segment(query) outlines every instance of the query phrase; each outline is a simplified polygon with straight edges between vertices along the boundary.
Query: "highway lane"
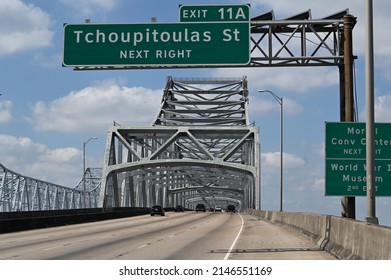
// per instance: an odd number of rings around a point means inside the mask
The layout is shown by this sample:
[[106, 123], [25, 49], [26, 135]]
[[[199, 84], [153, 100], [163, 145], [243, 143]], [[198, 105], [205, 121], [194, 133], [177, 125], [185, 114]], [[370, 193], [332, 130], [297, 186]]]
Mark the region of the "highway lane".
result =
[[0, 260], [138, 260], [229, 260], [294, 259], [302, 260], [306, 259], [323, 260], [336, 258], [321, 250], [309, 239], [292, 230], [269, 223], [249, 214], [188, 212], [184, 213], [166, 212], [166, 216], [152, 216], [148, 215], [90, 223], [4, 234], [0, 234]]
[[240, 231], [242, 224], [242, 220], [238, 214], [226, 213], [204, 213], [186, 212], [182, 213], [166, 212], [166, 217], [145, 215], [136, 217], [104, 221], [100, 222], [19, 232], [0, 235], [0, 259], [5, 260], [23, 259], [28, 260], [76, 260], [80, 259], [91, 260], [104, 260], [135, 259], [140, 260], [157, 259], [161, 260], [168, 259], [192, 259], [196, 260], [223, 259], [227, 256], [227, 252]]
[[327, 252], [322, 250], [311, 240], [294, 230], [273, 224], [267, 221], [262, 220], [255, 216], [247, 215], [244, 214], [243, 217], [245, 226], [238, 241], [232, 251], [229, 257], [230, 260], [334, 260], [336, 258]]

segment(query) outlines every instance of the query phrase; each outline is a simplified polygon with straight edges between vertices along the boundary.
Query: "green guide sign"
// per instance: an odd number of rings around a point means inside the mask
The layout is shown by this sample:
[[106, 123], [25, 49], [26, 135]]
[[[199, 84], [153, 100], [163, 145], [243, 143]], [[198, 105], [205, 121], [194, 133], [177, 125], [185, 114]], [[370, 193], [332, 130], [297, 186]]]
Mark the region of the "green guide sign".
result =
[[241, 22], [229, 21], [225, 22], [200, 22], [178, 23], [151, 23], [129, 24], [64, 24], [64, 43], [63, 66], [125, 66], [129, 65], [136, 66], [170, 66], [193, 65], [197, 66], [212, 65], [247, 65], [250, 60], [250, 33], [249, 22]]
[[180, 22], [190, 22], [229, 21], [250, 21], [250, 5], [226, 5], [180, 5], [179, 9], [180, 17]]
[[[325, 141], [326, 155], [326, 195], [355, 196], [366, 196], [366, 134], [365, 123], [357, 123], [339, 122], [337, 123], [326, 123], [326, 137]], [[387, 123], [376, 123], [374, 131], [375, 149], [375, 184], [377, 196], [391, 196], [391, 124]]]

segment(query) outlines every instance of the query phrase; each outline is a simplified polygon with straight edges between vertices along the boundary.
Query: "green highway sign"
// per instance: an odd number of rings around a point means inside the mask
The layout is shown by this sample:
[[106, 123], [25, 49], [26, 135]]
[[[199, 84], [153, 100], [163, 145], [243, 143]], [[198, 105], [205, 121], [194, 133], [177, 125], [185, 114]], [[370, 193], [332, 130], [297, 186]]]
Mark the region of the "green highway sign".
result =
[[[330, 122], [326, 123], [326, 146], [327, 156], [331, 158], [342, 158], [361, 159], [365, 159], [366, 135], [365, 123]], [[374, 128], [375, 148], [376, 159], [391, 159], [391, 124], [387, 123], [376, 123]]]
[[145, 66], [149, 65], [160, 66], [178, 66], [183, 65], [190, 66], [247, 65], [250, 61], [250, 33], [249, 22], [196, 22], [192, 23], [150, 23], [128, 24], [64, 24], [64, 35], [63, 66], [83, 66]]
[[180, 13], [180, 22], [207, 22], [230, 21], [250, 21], [250, 5], [230, 5], [180, 5], [179, 11]]
[[[365, 159], [359, 160], [354, 160], [350, 159], [344, 160], [327, 159], [326, 162], [326, 195], [335, 196], [366, 196], [366, 164]], [[381, 161], [375, 160], [375, 178], [376, 196], [391, 196], [391, 159], [388, 161]]]
[[[326, 195], [357, 196], [366, 196], [366, 134], [365, 123], [333, 122], [326, 122], [326, 138], [325, 142], [326, 156], [326, 164], [325, 168], [326, 180]], [[375, 184], [377, 196], [391, 196], [391, 124], [387, 123], [376, 123], [374, 129], [375, 153]]]

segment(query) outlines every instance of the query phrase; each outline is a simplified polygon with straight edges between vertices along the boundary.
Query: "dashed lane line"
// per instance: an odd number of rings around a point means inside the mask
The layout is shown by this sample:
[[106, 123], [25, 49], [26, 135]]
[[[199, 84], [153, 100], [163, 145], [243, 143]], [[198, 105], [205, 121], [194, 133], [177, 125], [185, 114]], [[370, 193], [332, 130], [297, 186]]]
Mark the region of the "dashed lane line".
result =
[[244, 221], [241, 215], [239, 214], [240, 217], [242, 221], [240, 230], [239, 231], [239, 232], [233, 242], [227, 253], [224, 258], [224, 260], [227, 260], [229, 257], [239, 238], [243, 229], [244, 225]]

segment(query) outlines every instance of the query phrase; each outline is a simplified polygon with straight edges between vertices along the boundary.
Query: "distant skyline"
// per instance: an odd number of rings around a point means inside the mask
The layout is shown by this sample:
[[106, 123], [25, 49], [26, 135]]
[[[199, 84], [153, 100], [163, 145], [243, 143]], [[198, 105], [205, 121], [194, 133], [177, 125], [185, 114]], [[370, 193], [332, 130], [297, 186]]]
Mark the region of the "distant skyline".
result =
[[[297, 1], [271, 0], [241, 1], [209, 1], [203, 0], [163, 1], [159, 0], [141, 1], [117, 0], [1, 0], [0, 5], [0, 76], [0, 163], [13, 171], [32, 177], [71, 187], [77, 183], [82, 176], [83, 142], [92, 137], [99, 137], [87, 145], [87, 166], [102, 168], [108, 127], [115, 122], [128, 126], [145, 126], [150, 124], [158, 111], [167, 76], [182, 77], [237, 77], [248, 76], [250, 120], [260, 127], [261, 155], [261, 207], [265, 210], [279, 210], [279, 121], [280, 107], [270, 94], [256, 92], [265, 88], [284, 98], [284, 211], [321, 213], [339, 216], [342, 209], [340, 203], [341, 197], [325, 196], [325, 122], [339, 121], [339, 76], [337, 67], [279, 68], [229, 68], [104, 71], [75, 71], [62, 65], [63, 39], [63, 23], [83, 23], [87, 18], [96, 23], [150, 22], [153, 17], [159, 22], [179, 22], [179, 4], [225, 4], [251, 3], [250, 13], [252, 17], [274, 10], [276, 19], [283, 19], [311, 9], [313, 19], [322, 18], [346, 9], [358, 20], [353, 32], [355, 61], [355, 84], [359, 121], [365, 122], [365, 6], [365, 1], [349, 0], [344, 1], [330, 0], [325, 6], [324, 1], [301, 0]], [[391, 28], [389, 17], [391, 2], [386, 0], [378, 0], [374, 2], [375, 60], [375, 122], [391, 122], [391, 47], [389, 36], [383, 31]], [[389, 197], [377, 198], [377, 213], [380, 223], [391, 226], [391, 201]], [[357, 197], [357, 219], [364, 220], [366, 215], [366, 197]]]

